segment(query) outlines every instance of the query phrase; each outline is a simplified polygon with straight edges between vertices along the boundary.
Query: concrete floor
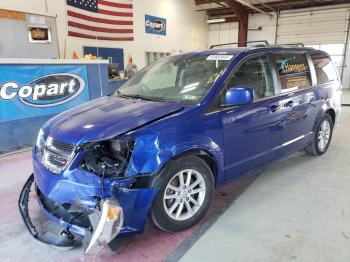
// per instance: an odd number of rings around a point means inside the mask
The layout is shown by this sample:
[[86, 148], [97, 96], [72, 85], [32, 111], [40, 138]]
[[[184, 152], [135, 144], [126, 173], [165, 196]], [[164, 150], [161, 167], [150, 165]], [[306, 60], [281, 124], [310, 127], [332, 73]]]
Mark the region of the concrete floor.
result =
[[350, 256], [350, 107], [344, 107], [341, 124], [335, 131], [332, 143], [327, 153], [320, 157], [314, 157], [301, 153], [272, 166], [257, 179], [228, 209], [206, 233], [193, 246], [185, 255], [181, 261], [274, 261], [278, 262], [285, 261], [338, 261], [350, 262]]
[[343, 89], [342, 99], [341, 101], [343, 105], [347, 105], [350, 106], [350, 89]]
[[97, 256], [83, 257], [81, 249], [66, 251], [59, 251], [33, 240], [24, 226], [17, 209], [17, 201], [20, 189], [31, 172], [30, 151], [0, 158], [0, 203], [2, 207], [0, 214], [0, 245], [1, 261], [23, 260], [28, 261], [174, 261], [181, 259], [185, 261], [325, 261], [350, 262], [350, 174], [349, 170], [350, 152], [350, 107], [343, 107], [342, 123], [335, 131], [331, 147], [327, 153], [321, 157], [308, 156], [300, 152], [285, 160], [272, 166], [259, 176], [248, 176], [226, 186], [216, 192], [215, 199], [207, 216], [196, 226], [184, 232], [173, 234], [162, 232], [149, 223], [144, 234], [128, 238], [117, 254], [105, 248]]

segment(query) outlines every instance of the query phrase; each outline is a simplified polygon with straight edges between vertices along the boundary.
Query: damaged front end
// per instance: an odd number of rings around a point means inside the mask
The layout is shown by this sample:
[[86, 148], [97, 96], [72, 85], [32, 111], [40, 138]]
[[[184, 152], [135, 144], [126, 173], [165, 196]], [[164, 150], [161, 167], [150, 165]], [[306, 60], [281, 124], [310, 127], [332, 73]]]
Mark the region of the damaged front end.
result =
[[101, 202], [98, 210], [89, 215], [90, 221], [93, 229], [92, 233], [89, 231], [85, 234], [83, 242], [84, 246], [84, 250], [85, 254], [90, 253], [96, 252], [99, 248], [104, 246], [110, 243], [120, 232], [122, 228], [124, 216], [123, 215], [123, 211], [119, 203], [116, 199], [110, 198], [102, 201]]
[[25, 184], [19, 198], [19, 206], [20, 212], [27, 228], [33, 237], [41, 242], [63, 249], [70, 249], [80, 245], [81, 236], [71, 231], [69, 227], [73, 226], [78, 227], [84, 230], [83, 241], [84, 253], [89, 254], [97, 252], [102, 247], [106, 245], [114, 239], [120, 232], [122, 228], [124, 219], [123, 210], [116, 199], [110, 198], [102, 200], [99, 205], [95, 209], [75, 211], [75, 215], [73, 212], [69, 212], [65, 206], [58, 204], [42, 195], [42, 193], [37, 189], [37, 196], [43, 208], [53, 216], [59, 219], [67, 225], [58, 236], [49, 231], [42, 235], [39, 232], [34, 225], [29, 215], [28, 202], [29, 204], [29, 195], [34, 182], [34, 175], [31, 175]]
[[[71, 152], [66, 151], [71, 147], [49, 137], [42, 136], [33, 151], [34, 172], [25, 184], [19, 197], [19, 209], [25, 224], [32, 236], [42, 242], [62, 249], [68, 249], [83, 244], [85, 254], [95, 253], [102, 247], [108, 244], [119, 235], [143, 232], [147, 218], [148, 212], [158, 191], [142, 182], [144, 177], [133, 176], [129, 177], [125, 176], [126, 171], [135, 142], [115, 140], [88, 143], [74, 148]], [[60, 226], [60, 232], [55, 234], [49, 230], [43, 234], [33, 225], [28, 206], [31, 188], [35, 190], [37, 199], [46, 216]]]
[[131, 156], [134, 146], [134, 141], [112, 140], [105, 141], [86, 144], [77, 150], [84, 151], [85, 155], [81, 162], [80, 167], [103, 178], [119, 178], [123, 177]]

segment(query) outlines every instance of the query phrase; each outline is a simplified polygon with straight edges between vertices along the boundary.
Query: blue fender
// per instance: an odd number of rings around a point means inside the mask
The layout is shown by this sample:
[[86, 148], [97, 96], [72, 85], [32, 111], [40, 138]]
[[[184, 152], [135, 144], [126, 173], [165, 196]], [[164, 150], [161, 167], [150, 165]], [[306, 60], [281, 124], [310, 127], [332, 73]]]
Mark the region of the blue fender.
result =
[[[217, 179], [215, 184], [221, 184], [223, 181], [223, 172], [224, 159], [222, 150], [223, 136], [221, 115], [210, 119], [210, 123], [212, 130], [208, 128], [208, 123], [203, 119], [196, 120], [192, 122], [186, 119], [191, 119], [192, 112], [189, 114], [184, 113], [176, 123], [169, 126], [170, 122], [166, 119], [157, 124], [157, 128], [150, 126], [144, 129], [136, 131], [134, 134], [129, 134], [130, 138], [135, 137], [135, 147], [130, 160], [128, 168], [126, 172], [126, 176], [133, 176], [141, 174], [154, 174], [159, 173], [168, 161], [187, 152], [198, 152], [203, 151], [215, 161], [216, 170], [214, 170]], [[156, 132], [152, 130], [160, 130]], [[209, 137], [208, 133], [212, 134]]]

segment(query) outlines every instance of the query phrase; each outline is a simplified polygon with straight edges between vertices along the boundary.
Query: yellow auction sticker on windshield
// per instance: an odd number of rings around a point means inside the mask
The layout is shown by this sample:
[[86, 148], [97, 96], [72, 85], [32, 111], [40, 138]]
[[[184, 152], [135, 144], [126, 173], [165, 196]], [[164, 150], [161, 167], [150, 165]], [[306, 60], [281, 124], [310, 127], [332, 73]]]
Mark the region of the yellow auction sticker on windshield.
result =
[[210, 55], [205, 59], [208, 60], [226, 60], [224, 61], [231, 60], [233, 57], [233, 55]]

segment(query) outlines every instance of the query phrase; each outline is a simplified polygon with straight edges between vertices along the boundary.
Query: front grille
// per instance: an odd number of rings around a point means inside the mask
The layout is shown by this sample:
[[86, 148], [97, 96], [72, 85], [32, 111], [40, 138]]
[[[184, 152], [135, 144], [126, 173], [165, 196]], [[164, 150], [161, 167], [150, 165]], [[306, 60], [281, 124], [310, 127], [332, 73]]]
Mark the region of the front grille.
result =
[[74, 152], [75, 146], [72, 144], [57, 140], [51, 137], [48, 137], [43, 152], [43, 163], [48, 169], [57, 174], [63, 171], [67, 166], [71, 160], [74, 155]]
[[48, 161], [52, 164], [62, 168], [63, 167], [66, 165], [67, 159], [62, 157], [60, 157], [56, 155], [49, 152], [48, 155]]
[[70, 155], [73, 151], [75, 147], [73, 144], [68, 143], [57, 140], [50, 137], [49, 139], [51, 139], [50, 144], [51, 147], [65, 155]]

